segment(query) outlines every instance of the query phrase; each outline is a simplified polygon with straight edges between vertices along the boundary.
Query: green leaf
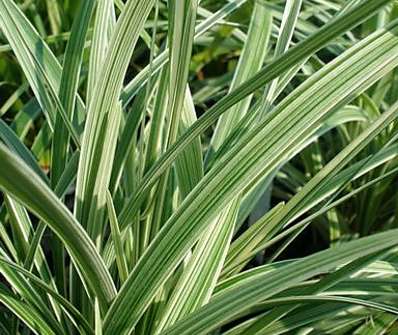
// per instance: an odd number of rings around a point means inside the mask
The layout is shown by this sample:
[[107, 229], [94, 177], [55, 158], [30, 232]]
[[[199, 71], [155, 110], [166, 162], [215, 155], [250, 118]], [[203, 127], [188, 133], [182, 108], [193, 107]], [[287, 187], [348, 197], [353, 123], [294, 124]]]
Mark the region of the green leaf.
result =
[[[79, 77], [82, 61], [85, 41], [91, 17], [95, 7], [96, 0], [88, 0], [81, 3], [78, 10], [78, 14], [75, 19], [71, 31], [71, 35], [66, 48], [59, 90], [59, 99], [68, 120], [73, 120], [76, 101], [76, 96], [78, 95]], [[68, 161], [69, 137], [68, 130], [64, 123], [63, 119], [60, 114], [57, 114], [55, 120], [55, 129], [53, 137], [51, 177], [52, 183], [55, 187]]]
[[204, 334], [221, 325], [234, 316], [248, 309], [257, 302], [267, 299], [284, 290], [305, 280], [330, 270], [337, 265], [352, 261], [360, 257], [364, 257], [396, 246], [397, 230], [392, 230], [387, 232], [376, 234], [370, 237], [362, 238], [312, 255], [290, 264], [277, 271], [271, 272], [262, 277], [258, 276], [254, 280], [248, 281], [243, 284], [230, 289], [223, 294], [220, 294], [199, 310], [191, 315], [182, 320], [163, 334]]
[[[167, 62], [169, 57], [169, 50], [167, 49], [156, 57], [153, 61], [152, 66], [147, 66], [128, 84], [124, 88], [121, 95], [123, 106], [127, 105], [134, 96], [139, 90], [140, 88], [144, 86], [147, 80], [161, 70]], [[195, 39], [211, 29], [215, 25], [221, 20], [225, 17], [248, 1], [249, 0], [232, 0], [221, 8], [211, 16], [196, 26], [195, 31]]]
[[71, 255], [73, 260], [81, 271], [81, 275], [91, 291], [96, 294], [101, 304], [102, 309], [105, 311], [109, 303], [116, 294], [114, 285], [110, 276], [101, 258], [87, 234], [69, 211], [54, 194], [44, 182], [21, 160], [10, 152], [7, 148], [0, 144], [0, 159], [2, 163], [0, 167], [0, 188], [17, 199], [25, 206], [31, 210], [41, 219], [49, 225], [64, 243]]
[[76, 145], [79, 145], [79, 138], [78, 133], [71, 121], [69, 120], [59, 99], [57, 89], [59, 84], [55, 79], [59, 65], [50, 51], [24, 15], [12, 1], [8, 0], [4, 0], [0, 5], [0, 25], [4, 34], [6, 35], [11, 45], [38, 100], [40, 104], [45, 112], [51, 126], [54, 127], [56, 115], [55, 112], [58, 111], [63, 121], [74, 141]]
[[42, 334], [56, 334], [50, 325], [47, 324], [47, 323], [36, 310], [27, 304], [23, 302], [17, 297], [2, 287], [0, 287], [0, 301], [12, 311], [37, 335]]
[[[104, 217], [104, 208], [106, 204], [106, 199], [105, 195], [109, 185], [111, 169], [116, 145], [117, 133], [121, 111], [119, 105], [119, 97], [124, 77], [141, 30], [154, 4], [154, 0], [146, 0], [142, 1], [130, 0], [125, 6], [116, 26], [92, 95], [96, 97], [88, 107], [77, 178], [76, 193], [76, 216], [84, 227], [89, 227], [89, 235], [100, 244]], [[125, 36], [129, 36], [128, 40]]]
[[14, 271], [24, 275], [31, 281], [32, 285], [37, 287], [47, 293], [57, 301], [67, 312], [73, 320], [76, 326], [80, 327], [85, 330], [89, 334], [94, 333], [90, 326], [77, 309], [63, 297], [56, 292], [44, 282], [28, 271], [16, 264], [10, 261], [0, 257], [0, 262], [2, 267], [7, 267], [9, 271]]
[[131, 197], [119, 217], [119, 221], [122, 231], [126, 227], [131, 219], [140, 206], [143, 200], [151, 188], [158, 179], [174, 161], [177, 156], [196, 138], [206, 129], [217, 120], [217, 118], [238, 102], [256, 90], [282, 74], [291, 67], [309, 56], [321, 48], [331, 40], [364, 20], [385, 5], [388, 1], [366, 1], [362, 3], [358, 7], [335, 19], [306, 40], [298, 44], [296, 47], [292, 48], [265, 67], [254, 76], [222, 99], [194, 124], [188, 129], [184, 135], [180, 137], [172, 147], [162, 155], [154, 166], [148, 172], [146, 177], [142, 182], [135, 196]]
[[111, 234], [115, 247], [116, 258], [116, 262], [118, 267], [119, 275], [122, 284], [126, 280], [128, 276], [128, 272], [126, 260], [124, 253], [122, 240], [121, 240], [119, 228], [111, 194], [110, 194], [108, 190], [107, 195], [107, 204], [109, 220], [111, 228]]
[[[350, 101], [357, 94], [361, 92], [398, 65], [398, 39], [396, 35], [396, 23], [388, 28], [378, 31], [356, 45], [311, 77], [286, 98], [270, 116], [257, 126], [246, 136], [220, 161], [212, 168], [173, 214], [142, 257], [117, 296], [104, 320], [104, 333], [119, 332], [132, 329], [157, 292], [180, 262], [186, 253], [210, 224], [224, 206], [228, 204], [244, 186], [256, 179], [263, 178], [283, 162], [290, 158], [299, 142], [311, 136], [314, 128], [333, 112]], [[123, 229], [123, 222], [119, 221]]]
[[20, 158], [24, 160], [27, 165], [29, 165], [32, 170], [34, 170], [37, 175], [44, 181], [48, 184], [48, 179], [46, 175], [45, 175], [40, 167], [37, 163], [31, 152], [26, 147], [7, 124], [2, 120], [0, 120], [0, 137], [8, 147], [16, 153]]

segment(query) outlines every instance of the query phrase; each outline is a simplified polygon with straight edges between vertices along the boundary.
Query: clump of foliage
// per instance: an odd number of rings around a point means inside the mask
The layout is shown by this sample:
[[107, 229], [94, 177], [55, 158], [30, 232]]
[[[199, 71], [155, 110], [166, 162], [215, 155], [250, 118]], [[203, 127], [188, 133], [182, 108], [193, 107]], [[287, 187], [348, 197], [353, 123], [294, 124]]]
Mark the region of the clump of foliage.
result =
[[170, 334], [380, 334], [397, 332], [398, 197], [396, 190], [398, 171], [398, 2], [390, 0], [126, 0], [42, 1], [0, 0], [0, 241], [0, 334]]

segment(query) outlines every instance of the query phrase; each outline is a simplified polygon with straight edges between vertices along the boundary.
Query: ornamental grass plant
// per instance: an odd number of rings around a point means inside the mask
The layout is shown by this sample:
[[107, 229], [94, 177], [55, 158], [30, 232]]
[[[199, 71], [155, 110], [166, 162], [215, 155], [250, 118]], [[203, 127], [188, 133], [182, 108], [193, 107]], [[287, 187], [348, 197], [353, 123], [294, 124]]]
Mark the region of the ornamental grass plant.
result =
[[377, 334], [398, 334], [398, 120], [398, 1], [387, 0], [65, 0], [0, 0], [0, 334], [174, 335]]

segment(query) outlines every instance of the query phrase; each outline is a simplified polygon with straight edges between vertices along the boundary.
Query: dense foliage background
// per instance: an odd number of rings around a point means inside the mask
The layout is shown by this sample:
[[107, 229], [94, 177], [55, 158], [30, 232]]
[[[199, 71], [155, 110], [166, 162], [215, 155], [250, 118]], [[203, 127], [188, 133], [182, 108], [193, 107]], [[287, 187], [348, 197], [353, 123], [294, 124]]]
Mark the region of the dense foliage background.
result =
[[45, 0], [0, 0], [0, 189], [4, 190], [0, 198], [0, 334], [102, 334], [325, 334], [393, 334], [397, 331], [398, 162], [398, 69], [398, 2], [385, 0], [166, 0], [97, 0], [77, 1]]

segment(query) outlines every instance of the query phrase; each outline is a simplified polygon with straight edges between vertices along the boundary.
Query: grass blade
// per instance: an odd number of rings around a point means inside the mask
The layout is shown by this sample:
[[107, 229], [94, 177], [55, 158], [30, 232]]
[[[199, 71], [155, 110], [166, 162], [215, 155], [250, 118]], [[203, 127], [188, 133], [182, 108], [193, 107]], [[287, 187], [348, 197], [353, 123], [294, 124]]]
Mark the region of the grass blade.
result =
[[54, 230], [64, 242], [74, 261], [82, 271], [85, 280], [92, 291], [97, 295], [104, 311], [115, 294], [115, 289], [111, 278], [101, 258], [86, 233], [69, 211], [43, 182], [35, 174], [26, 164], [14, 155], [2, 145], [0, 145], [0, 156], [2, 163], [0, 170], [0, 187], [5, 191], [17, 199], [36, 214]]

